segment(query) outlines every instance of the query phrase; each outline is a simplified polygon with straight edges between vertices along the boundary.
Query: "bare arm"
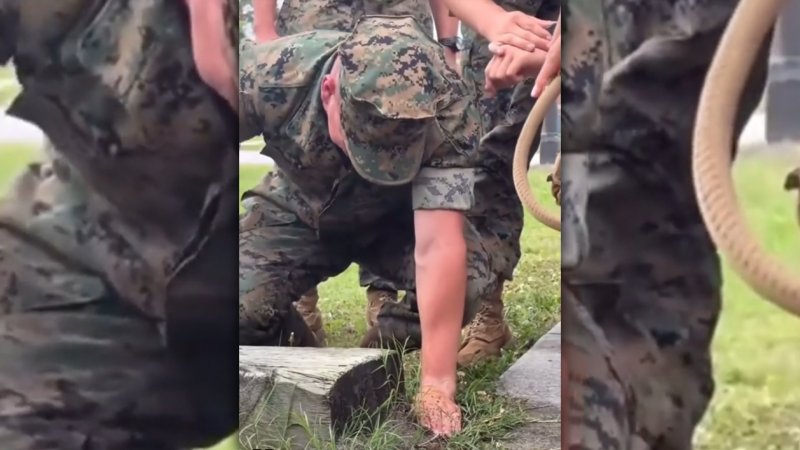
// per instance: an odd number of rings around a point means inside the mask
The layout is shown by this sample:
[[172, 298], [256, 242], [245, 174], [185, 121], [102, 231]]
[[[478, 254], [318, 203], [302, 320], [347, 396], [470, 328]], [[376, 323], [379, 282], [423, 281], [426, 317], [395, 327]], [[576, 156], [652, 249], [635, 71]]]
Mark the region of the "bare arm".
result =
[[276, 26], [277, 0], [253, 0], [254, 16], [254, 30], [257, 42], [263, 42], [275, 39], [278, 37]]
[[461, 328], [465, 306], [467, 275], [467, 253], [464, 235], [463, 213], [457, 211], [439, 210], [416, 210], [415, 215], [415, 252], [417, 297], [422, 334], [420, 392], [431, 389], [444, 395], [449, 401], [447, 407], [450, 420], [422, 417], [423, 424], [437, 434], [450, 435], [460, 430], [460, 418], [456, 419], [458, 408], [455, 403], [457, 354], [459, 349]]
[[548, 49], [551, 35], [547, 29], [553, 22], [542, 20], [517, 11], [508, 12], [490, 0], [441, 0], [457, 18], [491, 42], [495, 42], [514, 46], [527, 51], [532, 51], [536, 49]]
[[450, 10], [444, 0], [430, 0], [430, 5], [436, 29], [437, 38], [439, 39], [456, 37], [458, 34], [459, 19], [456, 17], [450, 14]]
[[204, 82], [212, 88], [226, 100], [234, 110], [238, 110], [237, 80], [235, 68], [236, 62], [235, 52], [228, 38], [225, 28], [225, 18], [226, 0], [184, 0], [189, 12], [193, 55], [198, 72]]
[[[458, 33], [459, 20], [455, 17], [451, 15], [449, 9], [443, 0], [430, 0], [430, 5], [436, 29], [436, 33], [438, 40], [457, 37]], [[451, 68], [460, 73], [460, 69], [457, 62], [457, 52], [447, 47], [444, 52], [448, 64]]]
[[[479, 34], [485, 37], [489, 40], [493, 40], [490, 35], [492, 34], [491, 23], [497, 21], [506, 11], [491, 0], [473, 0], [469, 1], [459, 0], [438, 0], [437, 3], [443, 3], [446, 8], [456, 17], [473, 29]], [[435, 0], [431, 0], [432, 8]]]

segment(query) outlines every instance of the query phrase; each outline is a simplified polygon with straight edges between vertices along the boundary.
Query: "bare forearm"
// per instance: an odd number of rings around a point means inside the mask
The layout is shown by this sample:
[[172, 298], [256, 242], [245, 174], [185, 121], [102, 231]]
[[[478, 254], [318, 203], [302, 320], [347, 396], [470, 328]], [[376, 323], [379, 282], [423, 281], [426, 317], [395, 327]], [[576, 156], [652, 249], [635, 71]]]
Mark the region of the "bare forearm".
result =
[[491, 0], [472, 0], [468, 1], [462, 0], [440, 0], [449, 10], [454, 16], [474, 30], [479, 34], [491, 40], [495, 37], [491, 36], [491, 32], [490, 26], [506, 11]]
[[436, 28], [436, 34], [439, 39], [456, 37], [458, 34], [459, 19], [453, 15], [450, 14], [450, 10], [444, 0], [430, 0], [430, 4]]
[[460, 341], [460, 331], [463, 319], [467, 280], [466, 263], [466, 246], [463, 236], [463, 232], [460, 228], [457, 233], [447, 233], [448, 237], [440, 237], [431, 244], [418, 246], [415, 253], [417, 298], [422, 332], [421, 367], [422, 384], [435, 386], [450, 396], [455, 394], [455, 384], [457, 357]]
[[254, 30], [257, 41], [262, 42], [270, 39], [277, 34], [276, 27], [277, 0], [253, 0], [254, 16]]
[[215, 42], [221, 37], [225, 37], [224, 20], [224, 0], [184, 0], [189, 10], [191, 29], [192, 41], [195, 47], [201, 46], [208, 43]]

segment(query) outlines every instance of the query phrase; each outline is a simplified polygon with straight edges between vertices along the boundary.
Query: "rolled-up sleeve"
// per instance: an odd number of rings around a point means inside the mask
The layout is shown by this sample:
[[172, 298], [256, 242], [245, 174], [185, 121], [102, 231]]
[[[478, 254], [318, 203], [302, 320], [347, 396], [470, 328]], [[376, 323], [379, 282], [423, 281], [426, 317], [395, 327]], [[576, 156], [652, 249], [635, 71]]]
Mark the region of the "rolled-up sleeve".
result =
[[418, 210], [445, 210], [468, 211], [475, 205], [475, 186], [479, 176], [476, 169], [458, 168], [443, 168], [423, 167], [412, 183], [412, 189], [413, 209]]

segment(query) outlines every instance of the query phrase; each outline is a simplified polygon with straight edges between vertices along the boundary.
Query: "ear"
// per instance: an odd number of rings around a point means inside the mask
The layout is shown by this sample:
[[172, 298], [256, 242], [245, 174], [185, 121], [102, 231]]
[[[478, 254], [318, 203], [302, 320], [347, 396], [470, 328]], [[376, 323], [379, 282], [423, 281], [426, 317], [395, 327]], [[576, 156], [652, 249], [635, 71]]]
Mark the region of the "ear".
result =
[[321, 99], [326, 108], [328, 104], [334, 95], [336, 84], [334, 79], [332, 75], [328, 74], [324, 76], [321, 85]]

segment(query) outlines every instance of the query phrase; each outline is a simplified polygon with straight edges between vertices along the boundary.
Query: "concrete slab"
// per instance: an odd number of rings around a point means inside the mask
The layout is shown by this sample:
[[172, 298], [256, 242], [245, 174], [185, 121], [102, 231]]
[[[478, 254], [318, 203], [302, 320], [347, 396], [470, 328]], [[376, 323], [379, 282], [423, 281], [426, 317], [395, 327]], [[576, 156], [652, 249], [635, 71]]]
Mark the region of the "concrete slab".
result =
[[526, 404], [529, 418], [528, 423], [513, 432], [502, 444], [502, 448], [509, 450], [555, 450], [560, 448], [561, 436], [561, 364], [561, 323], [558, 323], [500, 377], [498, 389], [500, 393], [522, 401]]
[[561, 405], [560, 380], [561, 372], [560, 368], [561, 354], [561, 324], [559, 323], [547, 333], [527, 352], [500, 377], [500, 392], [511, 397], [523, 400], [532, 408], [543, 408], [552, 407], [560, 410]]

